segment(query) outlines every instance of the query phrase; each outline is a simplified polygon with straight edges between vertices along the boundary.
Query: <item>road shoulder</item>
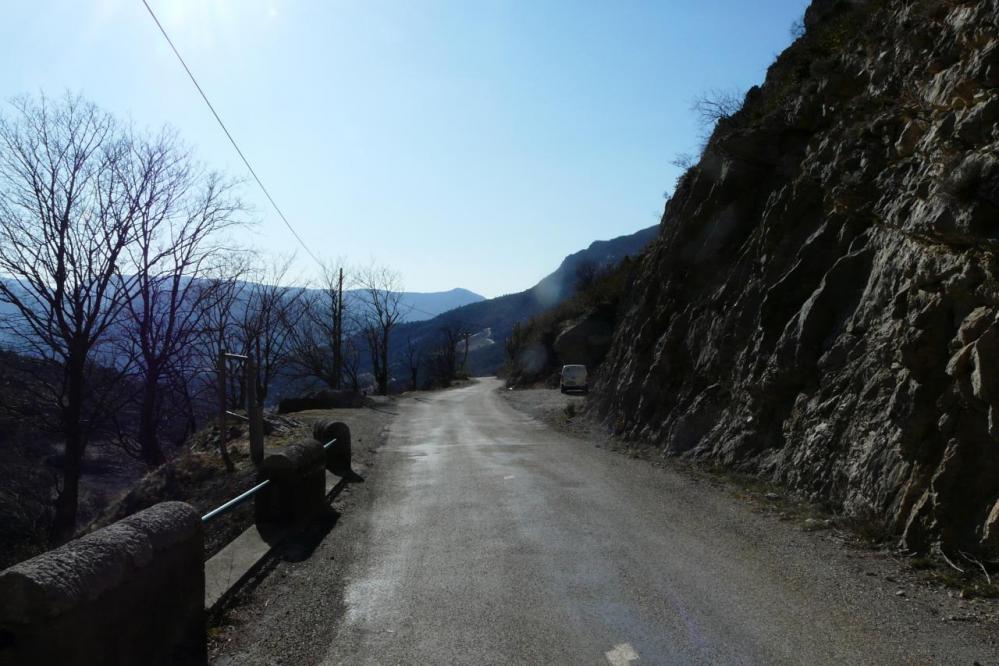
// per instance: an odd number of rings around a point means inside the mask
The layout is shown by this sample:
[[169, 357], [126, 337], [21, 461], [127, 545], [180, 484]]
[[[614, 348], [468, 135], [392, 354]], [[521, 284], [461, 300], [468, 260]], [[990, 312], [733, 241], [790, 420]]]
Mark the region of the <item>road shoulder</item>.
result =
[[345, 577], [355, 544], [362, 542], [366, 533], [368, 510], [379, 478], [378, 449], [383, 444], [400, 405], [406, 398], [382, 401], [372, 407], [350, 410], [330, 410], [302, 413], [303, 418], [328, 417], [344, 421], [351, 428], [354, 469], [365, 479], [363, 483], [350, 484], [332, 500], [330, 513], [282, 548], [278, 548], [252, 580], [246, 582], [210, 620], [210, 661], [215, 664], [319, 663], [328, 647], [330, 636], [343, 612]]
[[652, 447], [625, 442], [613, 436], [607, 428], [586, 415], [586, 396], [561, 394], [557, 389], [502, 389], [497, 392], [507, 404], [586, 446], [605, 449], [608, 455], [623, 456], [641, 461], [668, 474], [678, 474], [696, 483], [709, 486], [749, 509], [764, 525], [771, 524], [775, 529], [768, 532], [778, 539], [789, 527], [819, 548], [826, 558], [834, 560], [837, 571], [849, 571], [853, 575], [850, 584], [866, 587], [875, 586], [883, 596], [894, 596], [900, 604], [920, 609], [918, 615], [929, 629], [938, 624], [947, 624], [967, 632], [969, 641], [983, 640], [994, 647], [997, 639], [993, 635], [999, 627], [999, 599], [975, 595], [978, 589], [993, 591], [975, 576], [968, 585], [956, 580], [946, 565], [899, 551], [889, 543], [874, 543], [857, 532], [854, 525], [840, 525], [835, 516], [774, 486], [749, 475], [742, 475], [673, 457], [666, 457]]

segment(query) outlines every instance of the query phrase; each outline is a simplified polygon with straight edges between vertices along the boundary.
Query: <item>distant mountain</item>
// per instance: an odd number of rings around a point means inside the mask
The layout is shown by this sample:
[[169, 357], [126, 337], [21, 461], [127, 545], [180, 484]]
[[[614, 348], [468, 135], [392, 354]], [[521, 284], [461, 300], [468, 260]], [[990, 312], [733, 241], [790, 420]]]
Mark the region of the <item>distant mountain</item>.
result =
[[[485, 297], [463, 288], [455, 288], [448, 291], [440, 292], [402, 292], [401, 309], [405, 314], [403, 320], [415, 322], [432, 318], [442, 313], [470, 304], [485, 301]], [[354, 294], [358, 293], [355, 289]]]
[[[411, 321], [400, 326], [394, 335], [396, 340], [413, 340], [415, 345], [429, 348], [434, 345], [443, 326], [458, 326], [468, 329], [475, 334], [470, 343], [469, 365], [475, 374], [491, 374], [503, 364], [504, 343], [516, 323], [525, 321], [574, 295], [579, 271], [585, 267], [601, 270], [617, 264], [626, 257], [639, 254], [658, 234], [658, 224], [626, 236], [593, 242], [589, 247], [566, 257], [555, 271], [527, 290], [465, 305], [423, 321]], [[402, 354], [403, 345], [395, 344], [396, 353]], [[400, 355], [396, 361], [402, 363]]]
[[[467, 305], [485, 301], [484, 296], [462, 288], [455, 288], [445, 292], [402, 292], [400, 302], [403, 322], [416, 322], [430, 319], [442, 313]], [[11, 337], [10, 332], [3, 332], [3, 324], [13, 320], [17, 313], [15, 306], [0, 300], [0, 348], [14, 343], [15, 338]], [[358, 308], [364, 308], [363, 290], [355, 289], [345, 292], [347, 303], [353, 303]], [[12, 285], [15, 281], [5, 278], [0, 278], [5, 282]], [[294, 292], [299, 288], [291, 287], [290, 292]], [[249, 287], [251, 283], [246, 283], [245, 287]]]

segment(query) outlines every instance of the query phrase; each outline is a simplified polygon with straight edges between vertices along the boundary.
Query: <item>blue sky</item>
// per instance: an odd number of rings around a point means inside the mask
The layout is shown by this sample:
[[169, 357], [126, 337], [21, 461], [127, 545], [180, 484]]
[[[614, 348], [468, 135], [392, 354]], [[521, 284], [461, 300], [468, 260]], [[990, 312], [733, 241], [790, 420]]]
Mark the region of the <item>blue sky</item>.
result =
[[[694, 96], [707, 89], [745, 88], [762, 81], [769, 62], [790, 42], [789, 25], [803, 13], [805, 0], [514, 1], [349, 0], [149, 0], [273, 196], [314, 253], [362, 264], [373, 260], [397, 268], [409, 290], [431, 291], [460, 286], [491, 296], [524, 289], [555, 268], [562, 257], [591, 243], [655, 224], [678, 172], [670, 162], [677, 153], [696, 151], [700, 131], [689, 107]], [[173, 125], [205, 163], [243, 177], [245, 170], [138, 0], [16, 0], [6, 5], [0, 88], [5, 98], [24, 93], [75, 91], [140, 126]], [[272, 254], [290, 254], [298, 248], [258, 190], [247, 183], [244, 193], [258, 221], [246, 240]], [[310, 259], [299, 250], [295, 277], [305, 280], [315, 274]]]

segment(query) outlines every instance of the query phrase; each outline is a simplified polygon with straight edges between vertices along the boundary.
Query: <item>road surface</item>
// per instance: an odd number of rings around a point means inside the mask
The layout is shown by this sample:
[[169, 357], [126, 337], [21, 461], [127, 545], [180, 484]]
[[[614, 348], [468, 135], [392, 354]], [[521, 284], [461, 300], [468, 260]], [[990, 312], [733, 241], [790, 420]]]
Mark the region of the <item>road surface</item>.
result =
[[432, 664], [551, 663], [576, 664], [975, 663], [993, 663], [997, 653], [979, 635], [943, 622], [876, 582], [823, 555], [832, 546], [748, 511], [729, 495], [693, 480], [562, 435], [509, 406], [498, 393], [499, 383], [489, 379], [468, 387], [404, 401], [379, 456], [377, 487], [366, 511], [364, 536], [355, 546], [342, 593], [341, 613], [325, 658], [325, 663]]
[[880, 553], [843, 546], [835, 532], [804, 533], [799, 523], [757, 513], [720, 483], [662, 468], [597, 447], [597, 442], [563, 435], [511, 406], [512, 402], [539, 414], [562, 399], [556, 392], [534, 391], [506, 395], [494, 379], [459, 389], [404, 398], [379, 407], [378, 421], [393, 420], [386, 437], [355, 435], [355, 455], [377, 463], [363, 472], [368, 478], [336, 499], [339, 520], [320, 521], [257, 576], [213, 629], [212, 657], [217, 666], [256, 664], [699, 664], [998, 664], [996, 604], [955, 598], [915, 581], [916, 574]]

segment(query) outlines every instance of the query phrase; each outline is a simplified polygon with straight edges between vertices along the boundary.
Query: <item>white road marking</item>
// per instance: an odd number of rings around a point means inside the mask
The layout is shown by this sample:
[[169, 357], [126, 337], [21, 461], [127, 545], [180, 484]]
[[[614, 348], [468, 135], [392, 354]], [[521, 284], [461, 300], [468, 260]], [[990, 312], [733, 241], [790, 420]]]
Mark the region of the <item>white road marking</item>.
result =
[[515, 476], [514, 475], [504, 476], [504, 480], [510, 480], [515, 478]]
[[630, 662], [638, 660], [639, 656], [630, 643], [623, 643], [615, 646], [613, 650], [606, 652], [605, 655], [609, 663], [613, 666], [627, 666]]

